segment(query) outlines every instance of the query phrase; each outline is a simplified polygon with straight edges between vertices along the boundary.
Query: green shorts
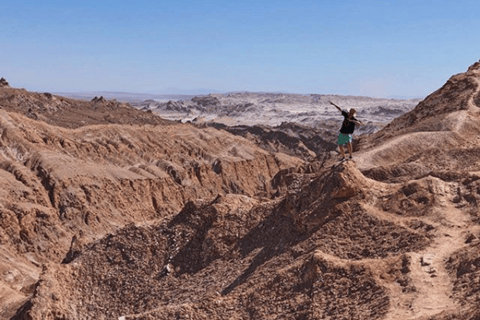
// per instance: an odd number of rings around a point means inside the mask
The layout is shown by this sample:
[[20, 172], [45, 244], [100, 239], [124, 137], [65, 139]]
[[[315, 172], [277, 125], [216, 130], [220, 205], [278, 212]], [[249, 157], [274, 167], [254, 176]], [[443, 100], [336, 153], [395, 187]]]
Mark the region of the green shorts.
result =
[[337, 140], [338, 145], [343, 145], [349, 142], [352, 142], [352, 134], [346, 134], [340, 133], [338, 137], [338, 142]]

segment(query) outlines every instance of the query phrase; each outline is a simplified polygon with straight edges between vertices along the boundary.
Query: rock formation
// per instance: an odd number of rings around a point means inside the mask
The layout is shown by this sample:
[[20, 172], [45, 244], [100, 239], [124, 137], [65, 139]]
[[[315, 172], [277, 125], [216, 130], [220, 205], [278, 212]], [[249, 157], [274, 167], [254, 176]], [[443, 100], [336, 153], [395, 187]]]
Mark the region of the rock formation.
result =
[[96, 102], [105, 103], [107, 100], [102, 96], [98, 97], [96, 96], [90, 101], [92, 102]]
[[[34, 120], [16, 112], [0, 109], [1, 147], [1, 218], [0, 232], [2, 268], [0, 274], [2, 317], [14, 319], [258, 319], [277, 318], [300, 319], [392, 319], [471, 320], [479, 318], [480, 280], [480, 213], [480, 164], [478, 157], [480, 66], [477, 62], [465, 73], [452, 77], [444, 86], [380, 131], [361, 140], [354, 161], [340, 162], [328, 150], [307, 161], [272, 148], [267, 151], [256, 145], [259, 141], [246, 134], [242, 137], [215, 128], [176, 123], [141, 125], [137, 124], [79, 125], [74, 129], [55, 126], [47, 120]], [[288, 146], [289, 141], [278, 133], [274, 137]]]
[[0, 80], [0, 88], [6, 87], [10, 87], [9, 83], [2, 77]]

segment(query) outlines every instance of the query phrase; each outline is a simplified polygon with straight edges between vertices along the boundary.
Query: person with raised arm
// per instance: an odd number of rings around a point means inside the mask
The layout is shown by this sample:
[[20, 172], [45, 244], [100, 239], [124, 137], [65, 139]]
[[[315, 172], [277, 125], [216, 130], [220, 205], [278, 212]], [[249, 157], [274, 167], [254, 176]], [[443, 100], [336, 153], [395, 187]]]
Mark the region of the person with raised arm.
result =
[[353, 159], [353, 152], [352, 139], [353, 141], [352, 135], [355, 129], [355, 125], [363, 125], [362, 122], [355, 118], [356, 114], [356, 110], [352, 108], [348, 112], [342, 109], [338, 106], [333, 103], [334, 102], [329, 101], [329, 103], [338, 109], [342, 114], [344, 118], [337, 141], [342, 157], [341, 161], [345, 161], [346, 157], [344, 147], [345, 143], [346, 144], [350, 155], [349, 159]]

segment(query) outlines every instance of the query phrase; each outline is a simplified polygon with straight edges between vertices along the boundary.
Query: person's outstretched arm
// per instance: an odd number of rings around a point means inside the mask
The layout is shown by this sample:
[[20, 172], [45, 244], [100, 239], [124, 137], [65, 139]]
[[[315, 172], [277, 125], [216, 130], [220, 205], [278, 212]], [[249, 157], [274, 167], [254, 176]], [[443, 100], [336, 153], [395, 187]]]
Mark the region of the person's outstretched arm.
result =
[[333, 103], [334, 102], [329, 101], [329, 103], [335, 107], [341, 112], [343, 112], [341, 108]]

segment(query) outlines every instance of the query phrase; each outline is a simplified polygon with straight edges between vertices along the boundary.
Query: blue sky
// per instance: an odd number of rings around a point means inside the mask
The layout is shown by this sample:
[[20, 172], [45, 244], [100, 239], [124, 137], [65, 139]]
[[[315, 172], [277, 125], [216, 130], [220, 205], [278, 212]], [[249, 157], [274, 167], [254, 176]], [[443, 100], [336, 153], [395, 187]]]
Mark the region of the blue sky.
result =
[[451, 75], [466, 71], [469, 65], [480, 59], [480, 2], [464, 0], [415, 0], [391, 1], [357, 0], [235, 1], [173, 1], [100, 1], [42, 1], [0, 0], [0, 77], [5, 77], [13, 86], [35, 91], [117, 91], [149, 93], [162, 93], [173, 88], [184, 90], [208, 89], [220, 91], [276, 91], [296, 93], [363, 95], [378, 97], [423, 97], [442, 86]]

